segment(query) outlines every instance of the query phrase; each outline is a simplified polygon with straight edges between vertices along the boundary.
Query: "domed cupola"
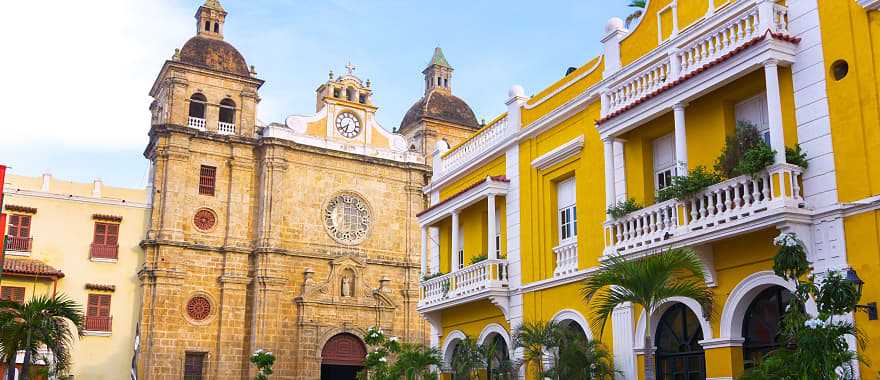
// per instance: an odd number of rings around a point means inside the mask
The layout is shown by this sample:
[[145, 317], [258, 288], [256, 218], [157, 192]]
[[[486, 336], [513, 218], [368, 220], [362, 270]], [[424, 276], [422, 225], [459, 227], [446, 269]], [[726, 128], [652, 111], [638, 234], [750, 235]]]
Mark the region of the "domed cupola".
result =
[[247, 77], [252, 75], [244, 58], [235, 47], [223, 40], [223, 27], [227, 13], [221, 5], [218, 0], [207, 0], [197, 11], [195, 15], [197, 22], [197, 35], [186, 42], [175, 57], [180, 62], [204, 68]]
[[466, 102], [452, 94], [452, 79], [453, 69], [446, 59], [440, 47], [436, 47], [430, 63], [423, 71], [425, 82], [425, 94], [421, 99], [411, 106], [401, 122], [400, 129], [403, 130], [425, 118], [433, 119], [439, 121], [475, 129], [479, 128], [474, 112]]

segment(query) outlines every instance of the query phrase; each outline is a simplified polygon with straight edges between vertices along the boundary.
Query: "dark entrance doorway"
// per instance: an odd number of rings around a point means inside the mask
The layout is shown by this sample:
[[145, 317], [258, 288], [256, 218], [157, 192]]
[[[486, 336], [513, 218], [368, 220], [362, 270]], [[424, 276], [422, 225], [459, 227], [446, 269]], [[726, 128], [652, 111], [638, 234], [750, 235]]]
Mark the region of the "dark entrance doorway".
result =
[[705, 359], [703, 349], [699, 342], [703, 337], [702, 329], [696, 315], [685, 305], [681, 303], [676, 303], [663, 314], [657, 327], [656, 339], [655, 344], [657, 348], [656, 357], [657, 369], [657, 380], [706, 380]]
[[362, 341], [354, 335], [346, 333], [342, 333], [334, 336], [323, 346], [322, 353], [321, 380], [356, 380], [358, 371], [362, 369], [364, 359], [366, 355], [366, 348]]

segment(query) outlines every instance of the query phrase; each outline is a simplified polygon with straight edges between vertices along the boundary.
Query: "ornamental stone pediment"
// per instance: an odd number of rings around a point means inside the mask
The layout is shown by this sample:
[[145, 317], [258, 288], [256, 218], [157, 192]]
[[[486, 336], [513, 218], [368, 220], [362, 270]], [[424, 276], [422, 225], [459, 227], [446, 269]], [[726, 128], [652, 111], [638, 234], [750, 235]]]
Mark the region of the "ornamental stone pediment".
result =
[[367, 283], [364, 273], [367, 266], [363, 259], [350, 255], [345, 255], [329, 262], [329, 271], [324, 279], [317, 278], [319, 271], [309, 268], [305, 269], [301, 294], [294, 300], [300, 304], [344, 306], [359, 308], [385, 308], [396, 309], [398, 305], [391, 299], [387, 285], [389, 281], [384, 277], [376, 284]]

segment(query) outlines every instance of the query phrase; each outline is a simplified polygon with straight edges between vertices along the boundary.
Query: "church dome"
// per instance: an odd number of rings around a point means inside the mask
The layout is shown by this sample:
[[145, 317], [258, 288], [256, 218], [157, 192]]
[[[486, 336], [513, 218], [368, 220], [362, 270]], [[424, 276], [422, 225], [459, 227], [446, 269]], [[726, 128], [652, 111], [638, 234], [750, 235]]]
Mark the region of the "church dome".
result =
[[230, 44], [222, 40], [200, 36], [195, 36], [186, 42], [180, 51], [180, 61], [189, 64], [200, 67], [246, 77], [250, 77], [250, 72], [244, 58], [237, 49]]
[[403, 119], [400, 126], [402, 128], [418, 121], [423, 118], [429, 118], [464, 126], [470, 127], [475, 129], [479, 127], [474, 113], [470, 106], [461, 99], [445, 91], [441, 91], [435, 90], [430, 92], [410, 107]]

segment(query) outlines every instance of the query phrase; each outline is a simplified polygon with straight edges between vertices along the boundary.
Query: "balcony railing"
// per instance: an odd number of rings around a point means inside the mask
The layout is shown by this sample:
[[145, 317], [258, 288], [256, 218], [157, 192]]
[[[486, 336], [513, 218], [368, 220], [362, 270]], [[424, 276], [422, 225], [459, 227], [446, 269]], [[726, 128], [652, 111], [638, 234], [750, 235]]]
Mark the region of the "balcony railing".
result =
[[665, 247], [670, 244], [698, 238], [711, 234], [742, 233], [740, 226], [780, 212], [796, 210], [803, 207], [804, 201], [801, 191], [803, 168], [790, 164], [776, 164], [754, 176], [740, 176], [711, 186], [687, 200], [670, 200], [653, 205], [605, 223], [606, 255], [637, 252]]
[[221, 134], [230, 135], [235, 133], [235, 123], [218, 122], [218, 133]]
[[434, 165], [435, 176], [442, 176], [455, 170], [476, 158], [484, 156], [489, 150], [496, 147], [516, 132], [515, 126], [510, 123], [506, 115], [489, 125], [485, 127], [469, 139], [457, 146], [442, 156], [440, 165]]
[[88, 331], [101, 332], [112, 332], [112, 317], [110, 316], [105, 317], [95, 316], [86, 316], [85, 321], [85, 325], [84, 330]]
[[32, 241], [32, 237], [18, 237], [7, 235], [5, 237], [5, 251], [26, 252], [31, 252]]
[[419, 307], [428, 307], [448, 302], [453, 302], [485, 291], [506, 289], [508, 285], [508, 279], [507, 260], [499, 259], [489, 259], [466, 267], [454, 272], [435, 278], [430, 279], [421, 283]]
[[90, 251], [90, 258], [95, 259], [114, 259], [114, 260], [118, 258], [118, 245], [91, 244]]
[[556, 276], [561, 276], [576, 272], [578, 269], [578, 254], [577, 239], [575, 238], [563, 242], [553, 249], [556, 259], [556, 268], [553, 275]]
[[205, 131], [206, 129], [206, 121], [204, 118], [190, 117], [188, 123], [189, 127], [197, 129], [201, 131]]
[[788, 12], [786, 6], [767, 1], [754, 0], [744, 1], [725, 7], [701, 23], [682, 32], [667, 44], [670, 48], [658, 49], [623, 70], [620, 74], [621, 81], [616, 81], [610, 84], [610, 89], [603, 94], [603, 116], [612, 114], [638, 102], [680, 79], [684, 78], [741, 48], [762, 35], [767, 30], [776, 33], [784, 33], [788, 31]]

